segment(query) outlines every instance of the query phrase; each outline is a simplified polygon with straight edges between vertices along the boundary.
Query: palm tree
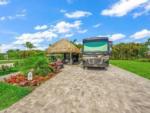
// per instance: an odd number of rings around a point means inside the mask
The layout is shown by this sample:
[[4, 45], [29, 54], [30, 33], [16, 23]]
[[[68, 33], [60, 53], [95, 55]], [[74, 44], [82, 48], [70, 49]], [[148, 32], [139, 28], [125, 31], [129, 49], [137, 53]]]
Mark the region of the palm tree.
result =
[[30, 42], [27, 42], [23, 45], [28, 49], [30, 50], [34, 48], [36, 47]]

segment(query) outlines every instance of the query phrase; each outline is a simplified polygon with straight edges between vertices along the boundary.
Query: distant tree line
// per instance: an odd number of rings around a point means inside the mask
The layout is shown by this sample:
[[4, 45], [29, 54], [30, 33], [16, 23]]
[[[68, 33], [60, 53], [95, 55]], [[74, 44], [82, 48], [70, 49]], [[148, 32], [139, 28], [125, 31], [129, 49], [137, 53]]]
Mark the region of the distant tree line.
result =
[[[144, 43], [133, 43], [135, 42], [129, 43], [124, 43], [114, 44], [112, 48], [112, 52], [111, 59], [132, 59], [145, 58], [150, 57], [147, 53], [149, 50], [150, 52], [150, 38]], [[75, 43], [78, 41], [75, 39], [72, 41], [71, 41], [74, 45], [80, 49], [84, 48], [83, 47], [83, 46], [84, 45], [80, 44]]]
[[25, 42], [27, 43], [23, 44], [25, 48], [26, 46], [27, 50], [23, 50], [15, 49], [16, 50], [12, 49], [9, 50], [5, 53], [0, 53], [0, 60], [7, 60], [12, 59], [10, 60], [17, 59], [21, 59], [33, 56], [38, 56], [36, 55], [40, 56], [38, 55], [43, 55], [46, 53], [44, 51], [38, 50], [34, 50], [32, 49], [36, 47], [30, 42]]
[[112, 54], [111, 58], [114, 59], [131, 59], [146, 58], [150, 56], [146, 53], [150, 50], [149, 49], [148, 47], [150, 46], [150, 39], [148, 39], [148, 41], [144, 43], [122, 43], [114, 45], [113, 44], [112, 50]]
[[[149, 49], [150, 45], [150, 38], [144, 43], [121, 43], [113, 45], [112, 50], [111, 60], [112, 59], [132, 59], [145, 58], [150, 57], [147, 54], [148, 51], [150, 51]], [[13, 50], [9, 50], [5, 53], [0, 53], [0, 60], [15, 59], [19, 59], [26, 58], [32, 56], [43, 55], [41, 56], [45, 55], [45, 51], [35, 50], [33, 50], [33, 48], [37, 48], [32, 44], [33, 43], [27, 42], [23, 45], [28, 49], [26, 50], [18, 50], [20, 49]], [[80, 49], [84, 48], [82, 44], [78, 44], [77, 45], [76, 40], [74, 40], [70, 42], [74, 44], [74, 45]]]
[[45, 51], [37, 50], [32, 50], [30, 51], [26, 50], [22, 50], [16, 49], [18, 50], [9, 50], [5, 53], [0, 53], [0, 60], [10, 60], [19, 59], [23, 59], [28, 57], [37, 56], [44, 56], [45, 55]]

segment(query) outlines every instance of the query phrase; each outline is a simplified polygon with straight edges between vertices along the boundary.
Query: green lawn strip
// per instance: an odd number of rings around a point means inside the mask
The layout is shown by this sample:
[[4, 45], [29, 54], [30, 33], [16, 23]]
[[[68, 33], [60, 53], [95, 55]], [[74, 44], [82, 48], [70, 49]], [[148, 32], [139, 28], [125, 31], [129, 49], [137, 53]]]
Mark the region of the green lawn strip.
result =
[[150, 79], [150, 62], [142, 62], [138, 61], [126, 60], [111, 60], [110, 63], [114, 65], [129, 71], [141, 76], [146, 78]]
[[6, 61], [0, 60], [0, 64], [12, 63], [14, 62], [12, 61]]
[[4, 64], [11, 63], [15, 63], [17, 61], [22, 61], [24, 59], [16, 59], [14, 60], [0, 60], [0, 64]]
[[31, 89], [29, 88], [25, 88], [17, 86], [13, 86], [5, 83], [0, 82], [0, 110], [4, 109], [10, 106], [16, 102], [20, 99], [22, 98], [31, 92]]
[[20, 61], [18, 60], [0, 60], [0, 64], [1, 64], [14, 63], [16, 61]]
[[8, 74], [14, 73], [20, 71], [16, 68], [12, 68], [11, 70], [3, 71], [0, 70], [0, 76], [4, 76]]

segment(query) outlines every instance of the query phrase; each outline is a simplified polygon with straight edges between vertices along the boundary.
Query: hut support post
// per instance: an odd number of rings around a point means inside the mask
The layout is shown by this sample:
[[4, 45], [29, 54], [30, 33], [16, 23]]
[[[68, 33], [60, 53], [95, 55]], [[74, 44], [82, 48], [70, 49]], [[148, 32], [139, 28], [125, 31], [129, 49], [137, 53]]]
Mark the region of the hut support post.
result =
[[70, 64], [73, 64], [72, 59], [72, 53], [70, 53]]
[[66, 63], [66, 53], [64, 53], [64, 63]]

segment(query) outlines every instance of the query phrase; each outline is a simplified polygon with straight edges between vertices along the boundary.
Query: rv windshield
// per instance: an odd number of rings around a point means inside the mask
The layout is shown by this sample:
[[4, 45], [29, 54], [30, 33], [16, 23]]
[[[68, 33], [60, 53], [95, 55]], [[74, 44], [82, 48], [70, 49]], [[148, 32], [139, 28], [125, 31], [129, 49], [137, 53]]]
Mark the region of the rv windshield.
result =
[[108, 41], [104, 40], [99, 40], [101, 41], [94, 41], [84, 42], [84, 52], [107, 52], [108, 50]]

